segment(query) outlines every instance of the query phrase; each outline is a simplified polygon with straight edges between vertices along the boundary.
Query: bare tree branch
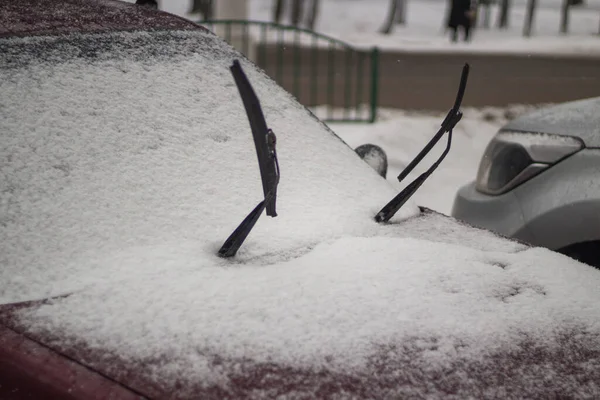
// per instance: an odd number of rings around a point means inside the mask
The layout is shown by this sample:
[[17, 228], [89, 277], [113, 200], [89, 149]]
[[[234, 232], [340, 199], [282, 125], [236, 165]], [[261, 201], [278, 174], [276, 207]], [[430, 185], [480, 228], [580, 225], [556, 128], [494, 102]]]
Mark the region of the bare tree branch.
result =
[[527, 37], [530, 37], [532, 32], [534, 16], [537, 3], [537, 0], [528, 0], [528, 1], [525, 20], [524, 27], [523, 35]]
[[568, 33], [569, 21], [569, 10], [570, 12], [571, 1], [567, 0], [563, 0], [561, 11], [560, 33], [564, 34]]
[[204, 20], [209, 20], [213, 18], [214, 14], [213, 1], [211, 0], [193, 0], [192, 8], [188, 13], [201, 13]]
[[509, 27], [509, 15], [511, 3], [511, 0], [501, 0], [500, 7], [500, 11], [498, 21], [498, 28], [504, 29]]
[[309, 10], [308, 16], [306, 20], [306, 25], [308, 29], [313, 30], [315, 26], [319, 11], [320, 1], [321, 0], [312, 0], [312, 2], [311, 6]]
[[304, 4], [304, 0], [292, 0], [292, 6], [291, 19], [292, 25], [296, 26], [300, 26], [299, 25], [302, 19]]
[[276, 23], [280, 23], [283, 12], [285, 0], [274, 0], [272, 8], [272, 21]]
[[407, 4], [407, 0], [397, 0], [397, 4], [398, 4], [396, 12], [395, 19], [396, 24], [403, 25], [407, 24], [406, 23]]

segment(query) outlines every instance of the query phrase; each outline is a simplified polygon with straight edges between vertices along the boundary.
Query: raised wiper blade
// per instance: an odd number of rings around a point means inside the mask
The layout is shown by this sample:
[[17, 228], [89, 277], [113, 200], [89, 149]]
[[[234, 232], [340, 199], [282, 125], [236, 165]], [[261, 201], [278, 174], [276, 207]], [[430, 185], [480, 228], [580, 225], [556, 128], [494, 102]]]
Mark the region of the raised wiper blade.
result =
[[396, 196], [387, 204], [383, 207], [375, 217], [376, 222], [388, 222], [395, 214], [420, 187], [424, 182], [435, 170], [440, 164], [450, 150], [452, 138], [452, 130], [461, 119], [462, 115], [460, 108], [465, 93], [469, 71], [469, 65], [465, 64], [462, 71], [458, 92], [453, 106], [444, 119], [439, 130], [421, 151], [407, 166], [398, 176], [400, 183], [432, 149], [446, 132], [448, 132], [448, 140], [446, 148], [438, 160], [426, 171], [408, 185]]
[[463, 67], [458, 92], [454, 104], [444, 119], [439, 130], [431, 140], [411, 162], [407, 166], [398, 176], [398, 180], [401, 182], [431, 150], [437, 143], [445, 133], [450, 131], [457, 124], [461, 117], [457, 117], [460, 112], [460, 108], [466, 89], [469, 71], [469, 64], [465, 64]]
[[[263, 188], [265, 199], [272, 187], [276, 187], [279, 179], [278, 166], [273, 160], [270, 149], [266, 142], [268, 140], [274, 140], [274, 135], [271, 135], [266, 123], [259, 100], [253, 89], [238, 60], [234, 60], [233, 64], [230, 68], [241, 96], [247, 114], [253, 137], [258, 158], [259, 165]], [[270, 202], [266, 205], [267, 215], [274, 217], [277, 216], [276, 209], [276, 192]]]
[[276, 137], [272, 130], [268, 129], [266, 123], [259, 100], [238, 61], [234, 60], [233, 64], [230, 68], [244, 105], [250, 125], [257, 154], [264, 195], [264, 200], [258, 204], [226, 240], [218, 252], [220, 257], [231, 257], [235, 255], [262, 214], [263, 210], [267, 209], [267, 215], [277, 217], [275, 202], [279, 180], [279, 167], [276, 150]]
[[[452, 137], [452, 130], [450, 130], [448, 136], [448, 140], [446, 148], [438, 160], [425, 172], [408, 185], [396, 196], [387, 204], [382, 209], [376, 216], [375, 219], [378, 222], [387, 222], [414, 194], [421, 186], [425, 181], [435, 170], [440, 164], [450, 150]], [[457, 123], [462, 116], [461, 112], [457, 116]]]

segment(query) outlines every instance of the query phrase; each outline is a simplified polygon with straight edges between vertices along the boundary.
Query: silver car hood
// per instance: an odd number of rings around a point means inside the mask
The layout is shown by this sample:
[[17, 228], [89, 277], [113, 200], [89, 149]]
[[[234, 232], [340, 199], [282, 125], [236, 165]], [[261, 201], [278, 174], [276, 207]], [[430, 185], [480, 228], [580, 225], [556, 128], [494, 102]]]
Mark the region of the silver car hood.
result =
[[570, 102], [542, 109], [518, 118], [505, 125], [501, 130], [504, 131], [515, 131], [534, 132], [574, 136], [582, 139], [587, 147], [600, 147], [600, 97], [592, 98]]

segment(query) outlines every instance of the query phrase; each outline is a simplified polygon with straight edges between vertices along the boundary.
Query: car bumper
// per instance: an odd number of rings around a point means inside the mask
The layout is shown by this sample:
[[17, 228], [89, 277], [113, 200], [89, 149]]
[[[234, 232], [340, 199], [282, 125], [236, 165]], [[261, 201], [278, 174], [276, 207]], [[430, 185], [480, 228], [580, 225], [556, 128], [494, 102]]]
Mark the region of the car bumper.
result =
[[455, 218], [474, 226], [492, 231], [498, 234], [523, 241], [528, 243], [532, 243], [532, 238], [527, 229], [519, 201], [513, 192], [511, 192], [498, 196], [491, 196], [478, 192], [475, 188], [475, 183], [472, 182], [460, 188], [455, 198], [451, 215]]

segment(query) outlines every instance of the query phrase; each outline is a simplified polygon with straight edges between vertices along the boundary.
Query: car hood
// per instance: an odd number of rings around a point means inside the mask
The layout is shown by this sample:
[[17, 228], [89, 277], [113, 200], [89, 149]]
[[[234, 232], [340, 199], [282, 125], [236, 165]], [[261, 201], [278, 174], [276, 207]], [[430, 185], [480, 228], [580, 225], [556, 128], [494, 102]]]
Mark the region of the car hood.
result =
[[582, 139], [587, 147], [600, 147], [600, 97], [596, 97], [562, 104], [541, 109], [518, 118], [512, 121], [502, 128], [502, 131], [508, 131], [540, 133], [574, 136]]
[[599, 272], [562, 255], [495, 237], [491, 233], [463, 226], [446, 217], [426, 212], [369, 238], [350, 235], [321, 243], [297, 257], [267, 265], [257, 263], [202, 265], [198, 248], [171, 242], [158, 247], [130, 249], [112, 257], [124, 271], [73, 294], [4, 313], [0, 322], [150, 398], [238, 398], [309, 397], [394, 398], [492, 397], [501, 392], [534, 399], [560, 395], [592, 398], [600, 394], [599, 378], [600, 347]]
[[262, 218], [236, 257], [227, 261], [215, 255], [221, 243], [263, 196], [248, 122], [227, 66], [240, 55], [212, 35], [202, 32], [134, 32], [46, 38], [0, 40], [1, 92], [2, 211], [0, 225], [0, 298], [3, 303], [48, 298], [4, 313], [2, 323], [151, 398], [402, 397], [492, 396], [498, 393], [517, 393], [526, 397], [597, 393], [600, 334], [600, 274], [594, 269], [544, 249], [533, 249], [433, 213], [422, 213], [409, 202], [388, 225], [374, 223], [374, 214], [397, 193], [346, 145], [247, 60], [242, 63], [260, 98], [270, 127], [277, 133], [281, 177], [277, 218]]

